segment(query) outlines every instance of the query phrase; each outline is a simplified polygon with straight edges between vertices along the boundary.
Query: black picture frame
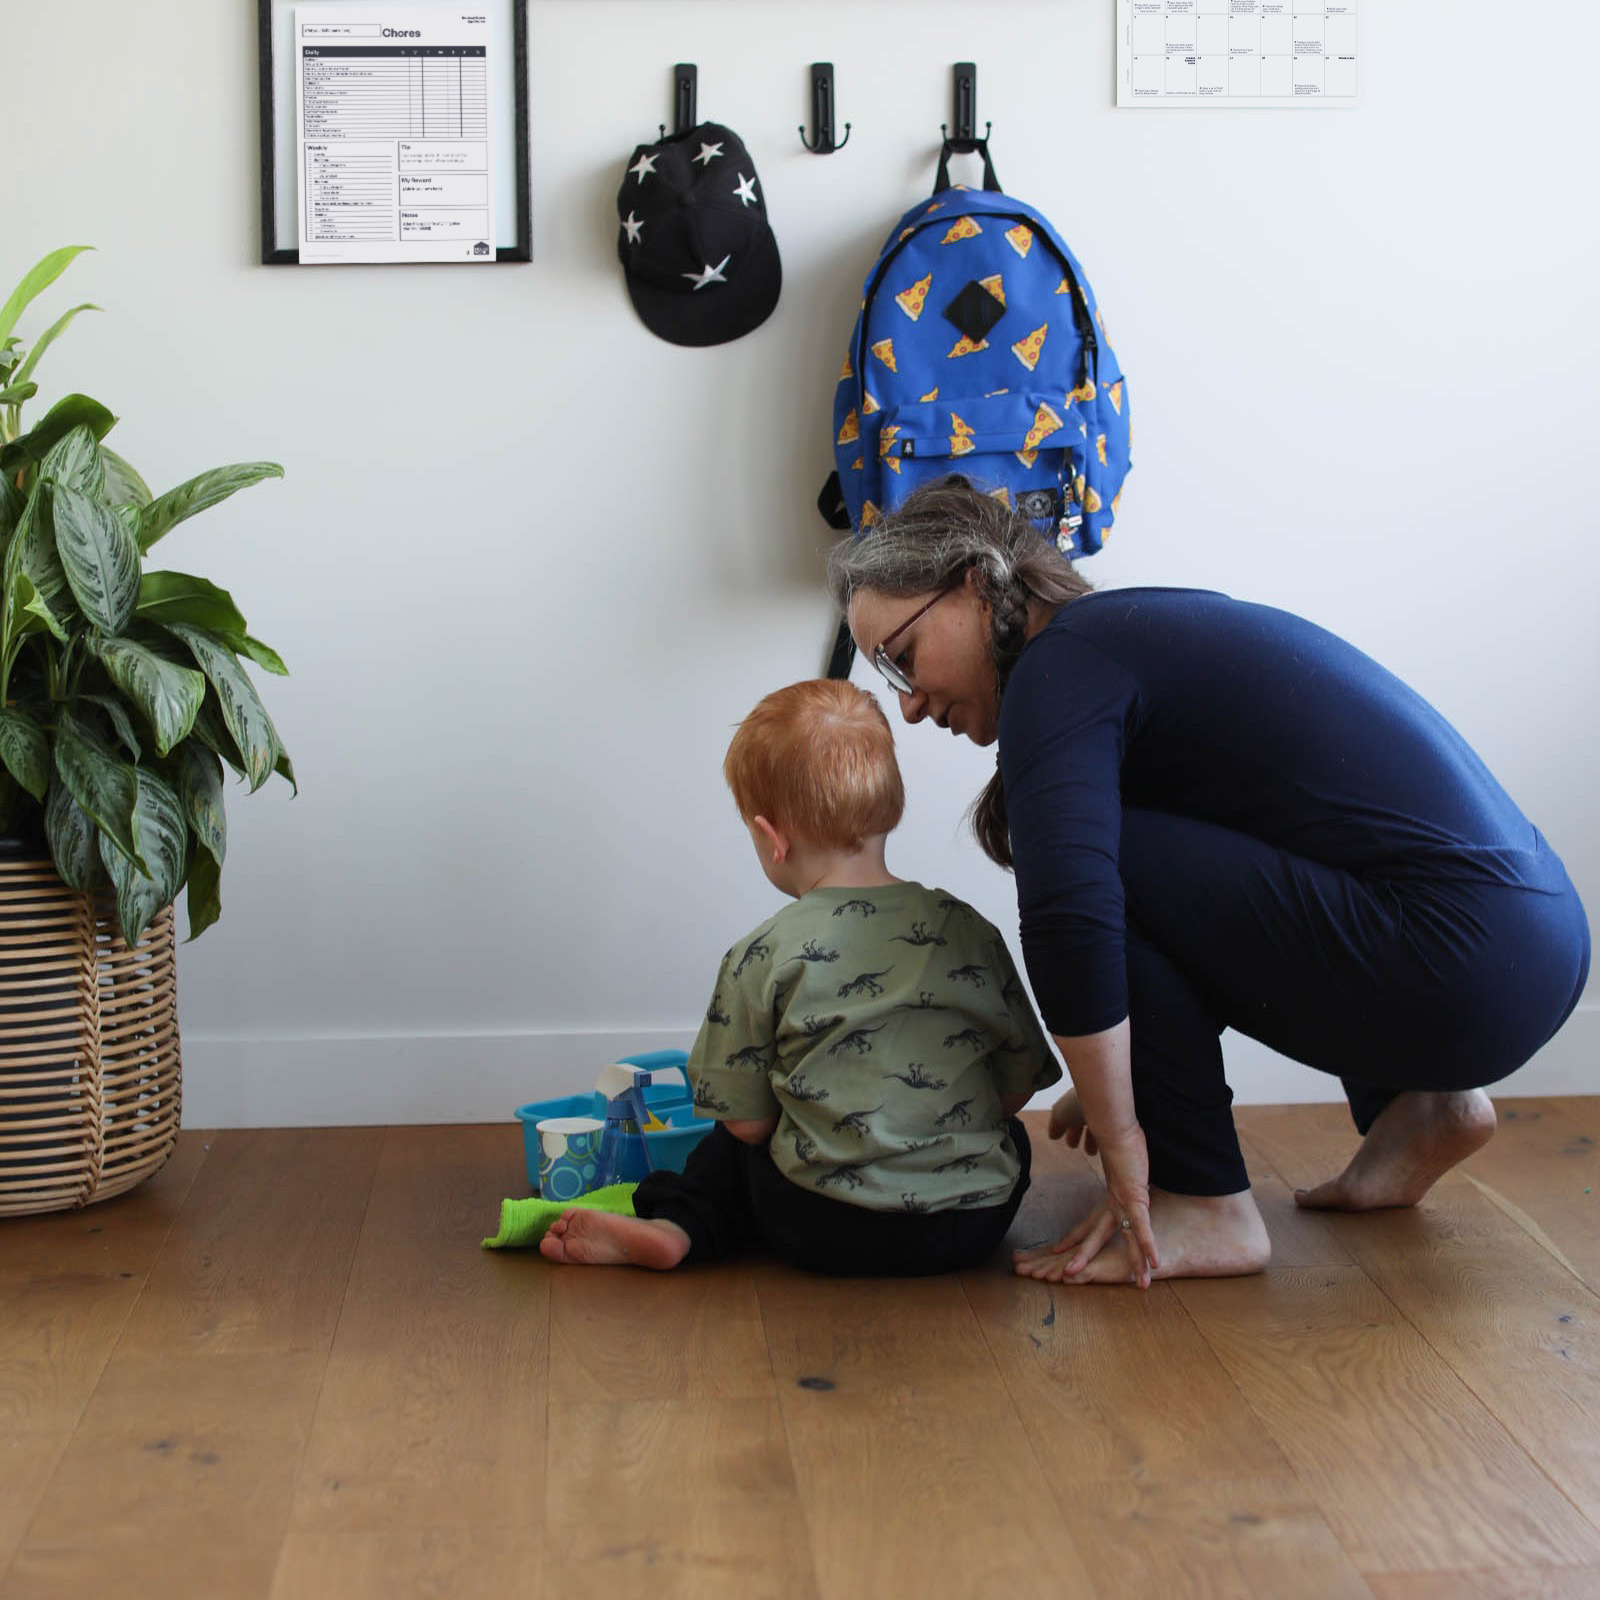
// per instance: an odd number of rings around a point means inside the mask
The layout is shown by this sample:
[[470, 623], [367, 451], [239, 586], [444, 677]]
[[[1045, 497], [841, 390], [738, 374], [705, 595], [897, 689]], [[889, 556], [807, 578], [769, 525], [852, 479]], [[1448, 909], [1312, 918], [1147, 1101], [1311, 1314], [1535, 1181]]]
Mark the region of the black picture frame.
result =
[[[280, 236], [286, 216], [292, 222], [291, 239], [299, 240], [294, 204], [280, 202], [277, 179], [283, 137], [293, 142], [295, 121], [292, 104], [286, 117], [279, 112], [280, 73], [276, 55], [277, 20], [294, 6], [296, 0], [258, 0], [260, 130], [261, 260], [264, 265], [298, 265], [298, 243], [284, 244]], [[532, 261], [528, 86], [528, 37], [527, 0], [502, 0], [511, 22], [510, 54], [512, 79], [511, 149], [496, 152], [498, 160], [510, 159], [513, 167], [514, 205], [508, 236], [507, 220], [497, 211], [496, 263]]]

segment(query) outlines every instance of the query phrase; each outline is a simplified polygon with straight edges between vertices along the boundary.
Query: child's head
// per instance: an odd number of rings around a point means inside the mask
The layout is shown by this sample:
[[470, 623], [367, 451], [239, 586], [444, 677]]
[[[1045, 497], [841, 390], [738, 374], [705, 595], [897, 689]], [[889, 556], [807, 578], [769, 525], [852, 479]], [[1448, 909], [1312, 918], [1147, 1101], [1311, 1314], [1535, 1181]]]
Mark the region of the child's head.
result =
[[898, 824], [904, 808], [904, 790], [888, 721], [873, 696], [846, 681], [818, 679], [800, 682], [766, 695], [740, 724], [725, 756], [723, 771], [745, 823], [760, 815], [779, 828], [827, 849], [854, 850], [870, 837], [887, 834]]

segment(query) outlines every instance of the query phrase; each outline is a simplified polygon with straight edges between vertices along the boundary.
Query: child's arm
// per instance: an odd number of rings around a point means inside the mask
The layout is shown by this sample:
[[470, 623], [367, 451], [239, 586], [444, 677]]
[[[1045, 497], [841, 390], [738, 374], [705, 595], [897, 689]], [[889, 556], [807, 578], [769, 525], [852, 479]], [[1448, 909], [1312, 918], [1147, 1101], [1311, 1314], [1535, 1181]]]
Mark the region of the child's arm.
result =
[[1015, 1116], [1036, 1093], [1061, 1079], [1062, 1071], [1027, 996], [1006, 945], [997, 930], [991, 929], [995, 965], [1002, 981], [1000, 987], [1005, 1013], [997, 1023], [1014, 1031], [1012, 1039], [1002, 1051], [990, 1059], [1001, 1109], [1007, 1118]]
[[767, 1074], [777, 1054], [771, 1002], [767, 989], [771, 957], [762, 939], [770, 926], [765, 925], [724, 955], [710, 1005], [689, 1056], [685, 1072], [693, 1087], [696, 1116], [723, 1122], [736, 1139], [753, 1146], [767, 1142], [782, 1115]]
[[779, 1116], [775, 1114], [768, 1117], [752, 1120], [720, 1119], [730, 1134], [743, 1143], [753, 1146], [761, 1146], [769, 1141], [779, 1121]]
[[1000, 1093], [999, 1099], [1003, 1115], [1007, 1118], [1017, 1115], [1032, 1097], [1033, 1089]]

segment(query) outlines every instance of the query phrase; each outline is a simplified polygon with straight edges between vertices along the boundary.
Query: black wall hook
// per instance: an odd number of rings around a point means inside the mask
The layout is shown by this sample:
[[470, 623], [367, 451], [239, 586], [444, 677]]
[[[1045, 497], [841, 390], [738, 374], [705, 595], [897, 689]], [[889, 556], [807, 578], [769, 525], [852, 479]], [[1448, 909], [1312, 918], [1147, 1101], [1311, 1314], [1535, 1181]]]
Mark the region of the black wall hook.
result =
[[834, 71], [832, 63], [817, 62], [811, 68], [812, 108], [812, 124], [815, 135], [814, 141], [808, 137], [804, 125], [798, 130], [804, 146], [813, 153], [827, 154], [843, 148], [848, 141], [852, 124], [845, 122], [845, 138], [835, 142]]
[[953, 108], [954, 133], [947, 125], [941, 124], [941, 130], [946, 146], [956, 153], [974, 153], [987, 139], [993, 124], [986, 122], [982, 141], [976, 135], [976, 68], [973, 62], [953, 64]]
[[[673, 67], [674, 95], [674, 137], [680, 137], [690, 131], [697, 123], [697, 65], [689, 63], [679, 63]], [[666, 137], [666, 124], [660, 124], [661, 137]]]
[[983, 137], [976, 135], [976, 72], [975, 63], [955, 63], [953, 69], [955, 129], [953, 133], [948, 125], [941, 125], [943, 140], [934, 192], [941, 192], [950, 187], [949, 165], [952, 154], [979, 154], [984, 162], [984, 189], [997, 192], [1000, 187], [988, 149], [988, 136], [993, 124], [986, 122]]

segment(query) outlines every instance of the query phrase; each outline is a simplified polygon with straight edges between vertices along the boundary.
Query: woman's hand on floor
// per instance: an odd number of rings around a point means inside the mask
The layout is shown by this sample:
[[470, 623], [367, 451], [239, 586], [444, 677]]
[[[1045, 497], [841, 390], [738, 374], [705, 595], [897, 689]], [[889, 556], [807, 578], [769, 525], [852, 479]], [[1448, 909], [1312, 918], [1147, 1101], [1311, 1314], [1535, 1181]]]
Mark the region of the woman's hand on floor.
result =
[[[1074, 1131], [1082, 1136], [1087, 1151], [1091, 1151], [1090, 1140], [1097, 1144], [1107, 1188], [1106, 1199], [1055, 1244], [1015, 1254], [1014, 1264], [1020, 1273], [1070, 1279], [1083, 1271], [1105, 1248], [1119, 1246], [1119, 1235], [1126, 1234], [1131, 1262], [1130, 1280], [1147, 1289], [1152, 1269], [1160, 1264], [1150, 1219], [1147, 1151], [1143, 1132], [1137, 1127], [1115, 1139], [1094, 1140], [1077, 1110], [1073, 1093], [1059, 1100], [1051, 1115], [1050, 1134], [1075, 1145]], [[1066, 1262], [1052, 1260], [1065, 1254]]]

